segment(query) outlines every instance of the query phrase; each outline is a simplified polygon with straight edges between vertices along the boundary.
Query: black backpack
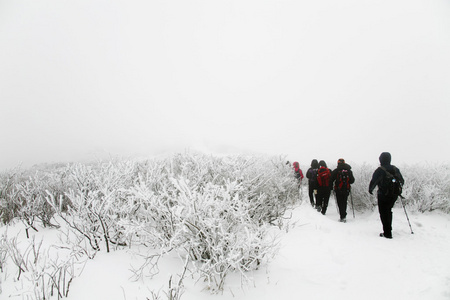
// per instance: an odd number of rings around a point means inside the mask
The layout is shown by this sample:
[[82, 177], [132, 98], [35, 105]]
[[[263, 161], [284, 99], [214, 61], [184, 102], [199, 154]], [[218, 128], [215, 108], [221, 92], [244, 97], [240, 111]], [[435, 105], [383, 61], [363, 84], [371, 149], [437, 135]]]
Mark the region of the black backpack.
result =
[[311, 183], [314, 187], [316, 187], [318, 183], [317, 184], [318, 169], [311, 169], [310, 172], [310, 177], [309, 179]]
[[336, 190], [341, 191], [349, 191], [350, 189], [350, 177], [349, 170], [345, 169], [342, 169], [338, 171], [337, 176], [337, 181], [335, 187]]
[[401, 195], [402, 191], [402, 184], [398, 175], [396, 171], [393, 174], [390, 172], [384, 167], [379, 167], [385, 172], [385, 176], [382, 181], [381, 185], [381, 189], [384, 195], [388, 197], [396, 197]]

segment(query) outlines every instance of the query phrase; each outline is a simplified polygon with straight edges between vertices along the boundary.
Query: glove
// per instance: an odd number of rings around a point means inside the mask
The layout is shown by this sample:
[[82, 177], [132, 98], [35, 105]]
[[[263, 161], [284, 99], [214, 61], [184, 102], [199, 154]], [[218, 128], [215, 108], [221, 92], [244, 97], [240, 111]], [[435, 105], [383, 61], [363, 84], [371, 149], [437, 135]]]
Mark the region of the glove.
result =
[[373, 191], [371, 190], [369, 190], [369, 194], [373, 195]]

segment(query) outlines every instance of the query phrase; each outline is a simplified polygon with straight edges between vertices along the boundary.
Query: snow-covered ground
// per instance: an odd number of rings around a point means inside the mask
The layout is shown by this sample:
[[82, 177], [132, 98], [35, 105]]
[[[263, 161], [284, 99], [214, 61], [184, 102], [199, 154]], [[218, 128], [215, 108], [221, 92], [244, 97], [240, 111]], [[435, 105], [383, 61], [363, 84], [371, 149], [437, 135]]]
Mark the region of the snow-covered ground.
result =
[[[359, 213], [353, 218], [350, 206], [348, 210], [348, 223], [339, 223], [334, 198], [331, 198], [327, 214], [323, 216], [312, 208], [306, 201], [292, 212], [289, 230], [279, 231], [280, 248], [276, 257], [268, 264], [248, 275], [251, 279], [250, 283], [244, 284], [237, 273], [228, 277], [224, 291], [214, 295], [205, 289], [203, 282], [195, 282], [189, 275], [184, 279], [185, 291], [180, 298], [184, 300], [219, 299], [224, 300], [301, 299], [450, 299], [450, 216], [437, 212], [423, 214], [419, 213], [408, 213], [414, 234], [410, 230], [404, 211], [400, 206], [394, 208], [393, 231], [394, 238], [390, 240], [377, 236], [381, 230], [381, 225], [377, 211], [363, 214]], [[143, 261], [130, 250], [120, 250], [109, 253], [101, 252], [92, 260], [88, 261], [80, 277], [74, 279], [71, 285], [68, 300], [117, 300], [156, 299], [155, 295], [159, 295], [159, 299], [166, 299], [167, 284], [172, 274], [174, 283], [182, 269], [182, 263], [179, 258], [168, 255], [159, 262], [160, 273], [154, 278], [131, 282], [131, 264], [136, 266]], [[2, 274], [3, 290], [0, 299], [26, 299], [5, 286], [5, 276], [12, 276], [12, 270], [8, 275]], [[11, 293], [17, 296], [10, 298]]]

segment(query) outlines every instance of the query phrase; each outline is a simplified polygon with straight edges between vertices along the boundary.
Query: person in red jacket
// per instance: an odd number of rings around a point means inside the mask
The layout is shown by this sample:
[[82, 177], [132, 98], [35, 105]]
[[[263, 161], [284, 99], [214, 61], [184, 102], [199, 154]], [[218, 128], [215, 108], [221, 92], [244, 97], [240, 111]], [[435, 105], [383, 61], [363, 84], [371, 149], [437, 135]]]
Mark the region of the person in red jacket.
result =
[[302, 180], [304, 177], [302, 170], [301, 170], [298, 162], [294, 162], [293, 164], [295, 175], [295, 176], [297, 179], [300, 186]]

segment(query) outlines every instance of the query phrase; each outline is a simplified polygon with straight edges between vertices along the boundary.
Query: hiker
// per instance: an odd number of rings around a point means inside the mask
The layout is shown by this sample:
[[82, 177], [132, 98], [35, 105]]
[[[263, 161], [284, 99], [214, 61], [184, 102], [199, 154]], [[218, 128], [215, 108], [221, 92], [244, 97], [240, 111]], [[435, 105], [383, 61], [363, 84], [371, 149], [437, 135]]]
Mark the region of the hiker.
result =
[[331, 171], [327, 166], [325, 161], [321, 160], [319, 163], [319, 166], [317, 179], [318, 185], [316, 203], [317, 211], [325, 215], [328, 205], [331, 192], [331, 187], [330, 183]]
[[353, 174], [351, 170], [351, 166], [346, 163], [344, 159], [340, 158], [337, 163], [337, 168], [331, 172], [331, 179], [330, 185], [333, 186], [334, 181], [334, 188], [335, 194], [340, 216], [340, 222], [346, 222], [347, 208], [347, 203], [348, 197], [350, 193], [351, 187], [355, 180]]
[[391, 154], [388, 152], [382, 152], [379, 158], [380, 166], [374, 172], [369, 185], [369, 193], [372, 194], [375, 187], [378, 186], [377, 196], [379, 213], [383, 228], [383, 233], [380, 233], [380, 236], [385, 238], [392, 239], [392, 209], [398, 197], [398, 193], [392, 191], [390, 184], [394, 182], [392, 179], [393, 178], [402, 185], [404, 184], [404, 180], [398, 168], [391, 164]]
[[315, 198], [317, 198], [317, 173], [319, 166], [317, 159], [313, 159], [311, 163], [311, 167], [307, 170], [306, 176], [308, 179], [308, 186], [309, 190], [308, 191], [310, 202], [313, 207], [317, 209]]
[[304, 177], [302, 170], [301, 170], [298, 162], [294, 162], [293, 165], [295, 174], [295, 178], [299, 181], [298, 182], [299, 187]]

